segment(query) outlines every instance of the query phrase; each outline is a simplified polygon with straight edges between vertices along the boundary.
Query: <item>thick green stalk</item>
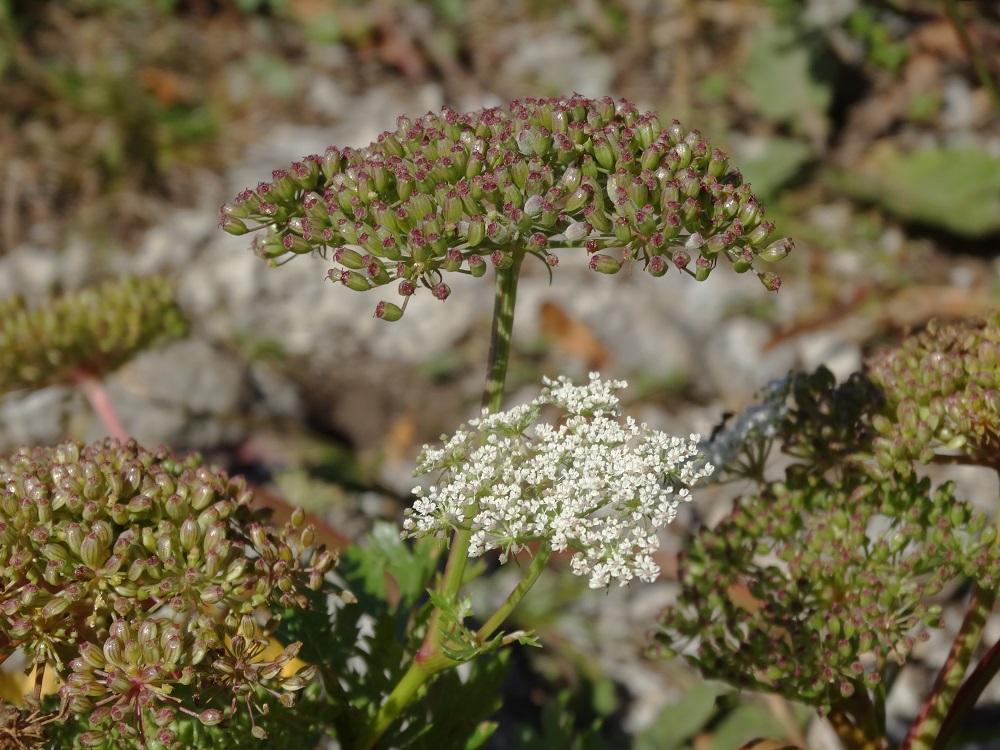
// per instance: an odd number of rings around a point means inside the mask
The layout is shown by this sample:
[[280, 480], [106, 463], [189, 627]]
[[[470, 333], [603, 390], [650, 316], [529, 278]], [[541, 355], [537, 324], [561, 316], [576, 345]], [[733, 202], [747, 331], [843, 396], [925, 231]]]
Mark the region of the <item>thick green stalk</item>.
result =
[[859, 686], [853, 695], [834, 704], [828, 714], [828, 719], [842, 744], [847, 750], [885, 750], [888, 746], [883, 726], [879, 725], [878, 716], [879, 710], [866, 691]]
[[963, 623], [946, 661], [939, 672], [930, 694], [925, 700], [923, 706], [899, 750], [929, 750], [940, 747], [939, 736], [946, 716], [957, 694], [981, 636], [986, 621], [992, 611], [997, 596], [995, 591], [982, 588], [977, 585], [973, 590]]
[[[441, 644], [445, 634], [440, 622], [440, 610], [435, 610], [429, 620], [425, 639], [407, 671], [382, 705], [372, 723], [368, 726], [356, 745], [357, 750], [369, 750], [389, 728], [431, 675], [458, 664], [441, 653]], [[499, 410], [502, 401], [510, 352], [518, 278], [525, 253], [523, 247], [510, 247], [513, 262], [509, 268], [496, 270], [496, 292], [487, 373], [481, 405], [491, 413]], [[455, 602], [464, 577], [472, 531], [469, 527], [454, 532], [444, 574], [441, 580], [439, 591], [448, 601]]]
[[524, 249], [516, 247], [512, 249], [513, 262], [509, 269], [497, 270], [495, 303], [491, 334], [491, 340], [488, 370], [482, 400], [482, 407], [492, 413], [498, 411], [501, 406], [510, 354], [517, 286], [520, 270], [524, 257]]
[[[941, 750], [960, 725], [958, 719], [970, 712], [986, 683], [978, 684], [983, 675], [978, 671], [973, 676], [977, 678], [976, 684], [961, 685], [974, 655], [974, 651], [980, 640], [987, 620], [991, 614], [997, 599], [997, 589], [988, 589], [975, 584], [973, 588], [962, 625], [956, 638], [928, 696], [899, 750]], [[994, 519], [994, 524], [1000, 526], [1000, 515]]]
[[964, 726], [969, 714], [975, 706], [980, 696], [1000, 671], [1000, 641], [997, 641], [986, 653], [966, 680], [957, 691], [954, 702], [944, 719], [935, 742], [937, 747], [946, 747], [955, 734]]
[[502, 624], [536, 581], [545, 567], [553, 552], [549, 543], [545, 540], [540, 546], [525, 575], [519, 582], [498, 609], [476, 633], [477, 642], [482, 643], [489, 639], [492, 635]]

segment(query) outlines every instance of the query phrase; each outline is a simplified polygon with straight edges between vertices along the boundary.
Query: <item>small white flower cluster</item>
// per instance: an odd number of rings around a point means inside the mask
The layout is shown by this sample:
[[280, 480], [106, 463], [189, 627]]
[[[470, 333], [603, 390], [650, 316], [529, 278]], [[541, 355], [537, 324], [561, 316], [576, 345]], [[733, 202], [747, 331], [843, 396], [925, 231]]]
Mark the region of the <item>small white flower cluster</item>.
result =
[[759, 402], [748, 407], [733, 422], [722, 429], [710, 439], [702, 441], [700, 448], [706, 459], [721, 472], [733, 464], [740, 455], [753, 443], [772, 441], [777, 435], [777, 428], [788, 412], [786, 401], [792, 385], [792, 376], [769, 381], [758, 393]]
[[[532, 541], [548, 540], [554, 551], [575, 550], [571, 567], [576, 574], [589, 576], [591, 588], [607, 588], [614, 580], [623, 586], [635, 577], [652, 582], [660, 572], [651, 555], [658, 547], [657, 531], [674, 518], [679, 502], [690, 500], [689, 487], [712, 472], [712, 466], [699, 461], [698, 434], [685, 439], [672, 437], [631, 420], [619, 421], [620, 405], [616, 393], [627, 385], [624, 381], [601, 381], [597, 373], [591, 373], [589, 385], [575, 386], [565, 376], [553, 381], [545, 379], [543, 393], [529, 404], [480, 418], [459, 429], [441, 448], [423, 447], [417, 474], [440, 473], [438, 485], [413, 490], [417, 498], [404, 521], [404, 534], [411, 536], [443, 535], [459, 527], [473, 530], [469, 554], [474, 557], [499, 548], [502, 562]], [[544, 407], [555, 406], [567, 414], [554, 424], [539, 421]]]

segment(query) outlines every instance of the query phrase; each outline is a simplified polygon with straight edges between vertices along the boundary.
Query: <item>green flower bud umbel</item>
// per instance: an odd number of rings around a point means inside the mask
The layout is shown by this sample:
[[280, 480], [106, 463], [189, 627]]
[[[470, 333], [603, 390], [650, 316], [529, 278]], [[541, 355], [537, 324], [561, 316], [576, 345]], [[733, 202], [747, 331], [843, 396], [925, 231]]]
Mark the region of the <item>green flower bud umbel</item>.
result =
[[[703, 281], [723, 256], [745, 273], [759, 259], [775, 262], [792, 250], [790, 239], [779, 245], [768, 225], [761, 229], [764, 210], [726, 158], [696, 131], [686, 132], [676, 121], [664, 127], [654, 112], [641, 113], [626, 100], [571, 98], [513, 100], [505, 106], [463, 114], [448, 109], [413, 120], [401, 116], [394, 131], [385, 132], [370, 146], [360, 149], [329, 147], [323, 156], [311, 155], [222, 206], [220, 227], [238, 236], [248, 231], [246, 222], [256, 222], [253, 251], [270, 262], [312, 248], [323, 254], [332, 249], [346, 270], [332, 269], [328, 277], [360, 291], [398, 281], [440, 290], [445, 271], [481, 275], [484, 258], [521, 250], [549, 263], [552, 248], [583, 247], [590, 257], [615, 258], [632, 267], [636, 262], [662, 276], [666, 262]], [[778, 289], [774, 274], [757, 272], [767, 288]], [[597, 260], [590, 267], [605, 273], [611, 272], [611, 260]]]

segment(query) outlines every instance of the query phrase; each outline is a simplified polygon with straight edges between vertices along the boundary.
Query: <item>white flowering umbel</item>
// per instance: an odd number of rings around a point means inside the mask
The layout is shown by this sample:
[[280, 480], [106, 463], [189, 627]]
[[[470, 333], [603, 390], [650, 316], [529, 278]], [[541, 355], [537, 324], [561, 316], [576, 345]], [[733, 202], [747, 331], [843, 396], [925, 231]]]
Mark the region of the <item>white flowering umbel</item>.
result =
[[[591, 589], [608, 587], [613, 580], [624, 586], [635, 577], [648, 582], [656, 578], [660, 569], [651, 556], [658, 547], [657, 532], [675, 517], [678, 503], [690, 500], [689, 486], [712, 473], [712, 465], [699, 463], [698, 434], [682, 439], [651, 429], [628, 418], [623, 421], [617, 392], [628, 385], [623, 381], [603, 381], [593, 372], [588, 385], [574, 386], [567, 378], [545, 379], [542, 394], [530, 403], [470, 421], [438, 448], [424, 447], [416, 474], [439, 473], [438, 485], [413, 490], [417, 498], [403, 525], [407, 536], [444, 535], [458, 528], [472, 529], [470, 558], [498, 548], [503, 562], [530, 542], [546, 541], [553, 551], [576, 550], [571, 562], [574, 573], [589, 576]], [[546, 406], [565, 412], [554, 422], [540, 421]]]

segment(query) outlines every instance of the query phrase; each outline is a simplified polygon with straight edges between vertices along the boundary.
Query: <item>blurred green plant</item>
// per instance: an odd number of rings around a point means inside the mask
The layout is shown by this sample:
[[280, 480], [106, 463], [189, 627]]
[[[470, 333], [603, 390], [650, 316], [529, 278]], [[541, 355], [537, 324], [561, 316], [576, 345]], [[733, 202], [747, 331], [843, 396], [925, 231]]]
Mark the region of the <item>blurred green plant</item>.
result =
[[69, 293], [29, 308], [19, 296], [0, 300], [0, 394], [22, 390], [34, 390], [57, 384], [79, 385], [109, 431], [122, 442], [128, 437], [99, 380], [150, 346], [185, 335], [187, 325], [176, 302], [173, 282], [165, 277], [127, 277]]

